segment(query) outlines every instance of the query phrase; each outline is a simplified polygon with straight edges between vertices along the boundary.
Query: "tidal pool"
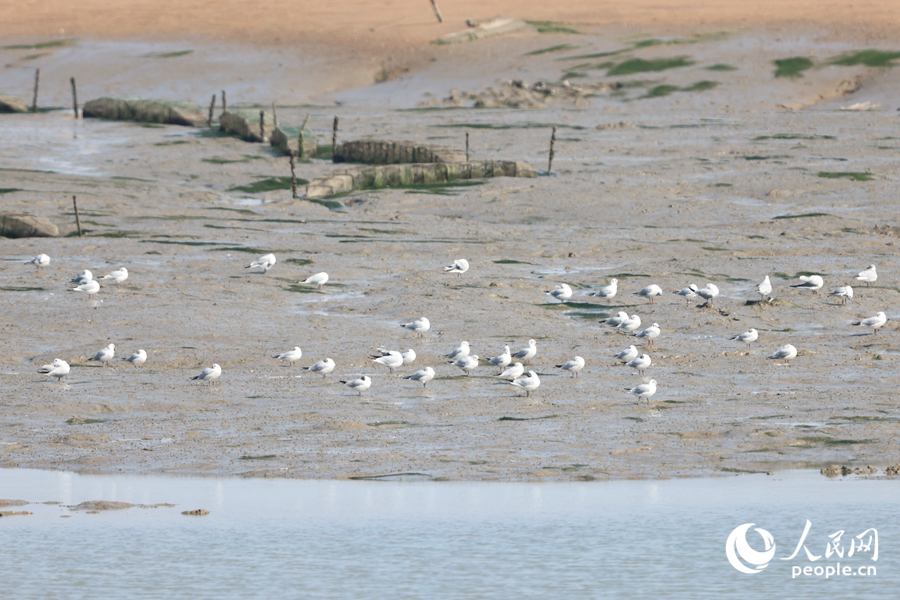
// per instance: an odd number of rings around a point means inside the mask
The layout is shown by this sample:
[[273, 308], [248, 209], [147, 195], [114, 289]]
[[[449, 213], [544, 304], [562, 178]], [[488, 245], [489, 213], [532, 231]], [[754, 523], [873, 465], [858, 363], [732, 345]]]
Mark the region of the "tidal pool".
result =
[[[264, 598], [287, 597], [318, 598], [887, 598], [898, 582], [898, 480], [849, 478], [828, 479], [811, 470], [710, 478], [572, 483], [349, 481], [89, 475], [25, 469], [0, 469], [0, 498], [26, 500], [30, 504], [0, 508], [34, 514], [0, 518], [0, 555], [7, 567], [0, 576], [0, 598]], [[761, 569], [741, 542], [762, 555], [767, 551], [764, 532], [768, 532], [770, 560], [758, 573], [744, 574], [728, 563], [726, 540], [735, 540], [740, 564], [751, 570]], [[142, 506], [90, 513], [73, 506], [92, 499], [123, 502]], [[201, 508], [210, 512], [202, 517], [183, 516], [181, 512]], [[753, 523], [744, 536], [729, 536], [739, 526]]]

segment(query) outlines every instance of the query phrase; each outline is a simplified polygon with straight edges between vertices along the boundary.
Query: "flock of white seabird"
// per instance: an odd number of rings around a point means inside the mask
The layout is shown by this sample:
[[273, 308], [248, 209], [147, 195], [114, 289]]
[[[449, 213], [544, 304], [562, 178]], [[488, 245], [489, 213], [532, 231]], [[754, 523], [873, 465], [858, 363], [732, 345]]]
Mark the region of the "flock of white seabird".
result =
[[[662, 333], [658, 322], [638, 332], [642, 321], [638, 315], [629, 315], [623, 310], [614, 315], [599, 322], [614, 328], [621, 333], [631, 334], [635, 337], [648, 340], [648, 347]], [[615, 355], [616, 359], [637, 370], [640, 376], [653, 363], [649, 354], [641, 354], [633, 344]], [[698, 297], [706, 300], [705, 307], [713, 307], [713, 301], [719, 294], [719, 289], [715, 284], [707, 283], [704, 289], [692, 284], [674, 293], [689, 301]], [[820, 275], [800, 275], [800, 283], [791, 285], [792, 288], [806, 289], [816, 293], [824, 286], [824, 280]], [[874, 316], [853, 322], [854, 326], [872, 328], [875, 333], [886, 324], [887, 318], [885, 312], [879, 312]], [[649, 399], [657, 392], [657, 381], [651, 381], [626, 390], [636, 395], [639, 400]], [[798, 351], [792, 344], [786, 344], [767, 357], [773, 360], [783, 360], [785, 364], [797, 356]], [[616, 295], [618, 279], [611, 279], [609, 284], [586, 294], [611, 299]], [[746, 344], [749, 351], [752, 342], [758, 341], [759, 333], [754, 327], [747, 331], [733, 336], [728, 339]], [[764, 302], [771, 302], [775, 299], [771, 296], [773, 289], [768, 274], [758, 286], [757, 290]], [[652, 305], [654, 297], [662, 296], [663, 292], [659, 285], [651, 284], [633, 294], [648, 298]], [[875, 265], [871, 265], [858, 274], [856, 279], [865, 282], [868, 287], [878, 279]], [[829, 294], [840, 298], [843, 305], [853, 298], [853, 288], [849, 285], [844, 285]]]
[[[94, 278], [93, 273], [87, 269], [69, 281], [77, 287], [70, 287], [69, 290], [85, 294], [88, 300], [101, 290], [100, 280], [114, 282], [118, 285], [125, 282], [129, 277], [128, 269], [123, 266], [99, 278]], [[40, 367], [38, 372], [61, 381], [70, 373], [70, 365], [64, 360], [57, 358], [51, 364]], [[204, 381], [211, 384], [221, 376], [222, 370], [218, 364], [214, 364], [190, 379]], [[267, 274], [277, 261], [275, 255], [270, 253], [262, 256], [244, 268], [262, 268], [262, 273]], [[115, 355], [115, 344], [111, 343], [87, 360], [96, 361], [105, 366], [113, 360]], [[335, 364], [332, 359], [328, 358], [305, 369], [315, 373], [320, 373], [324, 376], [334, 370]], [[326, 272], [320, 272], [296, 283], [317, 285], [319, 290], [330, 279]], [[302, 357], [302, 351], [298, 346], [293, 349], [273, 357], [287, 362], [291, 365]], [[122, 360], [129, 362], [139, 368], [146, 362], [148, 355], [144, 349], [140, 349]], [[48, 265], [51, 259], [47, 254], [41, 254], [26, 262], [35, 265], [39, 269]], [[427, 319], [423, 319], [424, 327], [420, 325], [417, 331], [427, 331], [430, 326]], [[358, 385], [353, 388], [360, 390], [367, 389], [368, 385], [362, 387]], [[462, 260], [467, 269], [469, 264]]]
[[[533, 369], [525, 373], [525, 366], [537, 355], [537, 342], [531, 338], [526, 346], [513, 354], [507, 345], [502, 353], [486, 361], [502, 371], [496, 376], [504, 383], [524, 390], [529, 397], [540, 385], [540, 379]], [[621, 333], [645, 340], [649, 348], [663, 331], [657, 322], [640, 330], [642, 322], [639, 315], [622, 311], [599, 322]], [[85, 293], [89, 298], [100, 290], [100, 281], [113, 281], [118, 285], [127, 280], [129, 275], [124, 266], [96, 280], [88, 269], [70, 281], [76, 286], [70, 290]], [[414, 350], [400, 351], [378, 347], [378, 354], [369, 357], [373, 361], [388, 368], [390, 373], [404, 365], [410, 365], [418, 358]], [[462, 341], [457, 348], [445, 355], [448, 363], [459, 368], [469, 377], [479, 366], [479, 356], [471, 354], [470, 342]], [[636, 370], [641, 377], [652, 364], [652, 358], [631, 345], [614, 355], [618, 361]], [[708, 283], [702, 288], [692, 284], [674, 293], [688, 300], [701, 297], [710, 308], [720, 291], [714, 283]], [[70, 373], [70, 365], [58, 357], [51, 364], [42, 366], [38, 371], [60, 381]], [[635, 395], [639, 401], [649, 400], [657, 392], [657, 381], [652, 380], [625, 390]], [[825, 285], [820, 275], [800, 275], [800, 282], [790, 287], [817, 292]], [[614, 278], [586, 295], [611, 300], [618, 294], [618, 280]], [[855, 321], [852, 325], [872, 329], [875, 334], [888, 320], [883, 311], [873, 316]], [[303, 369], [325, 377], [336, 369], [334, 359], [325, 358]], [[435, 376], [435, 370], [429, 365], [403, 378], [426, 386]], [[432, 325], [425, 316], [399, 325], [421, 337]], [[189, 379], [203, 381], [211, 385], [222, 375], [222, 369], [217, 363]], [[556, 367], [576, 378], [585, 366], [584, 358], [577, 356]], [[111, 343], [87, 360], [106, 366], [115, 358], [115, 344]], [[767, 357], [772, 360], [782, 360], [787, 364], [798, 355], [798, 350], [788, 343]], [[274, 254], [265, 254], [244, 268], [261, 268], [264, 275], [278, 262]], [[360, 378], [340, 381], [360, 395], [372, 385], [371, 377], [365, 375]], [[664, 293], [660, 285], [650, 284], [632, 294], [648, 299], [651, 304]], [[563, 282], [546, 293], [563, 303], [573, 297], [573, 289]], [[758, 330], [752, 328], [728, 339], [747, 345], [748, 351], [759, 338]], [[304, 355], [299, 346], [272, 357], [294, 366]], [[768, 274], [756, 288], [764, 302], [773, 302], [772, 287]], [[469, 261], [459, 259], [444, 268], [445, 272], [460, 276], [469, 270]], [[869, 286], [877, 280], [876, 265], [870, 265], [855, 278]], [[328, 273], [320, 272], [296, 283], [316, 285], [320, 289], [329, 279]], [[849, 284], [830, 292], [844, 304], [853, 298], [853, 289]], [[147, 361], [147, 353], [143, 348], [123, 359], [138, 368]], [[50, 256], [40, 254], [28, 262], [40, 269], [50, 264]]]

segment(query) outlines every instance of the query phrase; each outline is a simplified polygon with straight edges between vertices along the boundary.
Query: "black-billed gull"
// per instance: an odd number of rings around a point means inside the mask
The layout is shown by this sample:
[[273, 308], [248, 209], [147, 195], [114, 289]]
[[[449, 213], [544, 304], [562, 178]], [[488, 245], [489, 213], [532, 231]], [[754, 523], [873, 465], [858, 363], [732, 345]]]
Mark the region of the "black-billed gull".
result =
[[190, 378], [192, 380], [208, 381], [210, 386], [222, 375], [222, 369], [218, 364], [214, 364], [210, 367], [207, 367], [197, 375]]
[[815, 294], [824, 284], [823, 278], [818, 275], [811, 275], [809, 276], [800, 276], [801, 283], [792, 285], [790, 287], [810, 290]]
[[306, 280], [298, 281], [298, 283], [311, 284], [316, 285], [318, 290], [321, 290], [323, 285], [329, 281], [329, 275], [325, 272], [320, 272], [310, 276]]
[[869, 327], [873, 328], [875, 334], [877, 334], [878, 329], [885, 325], [887, 318], [885, 313], [880, 311], [874, 316], [857, 321], [852, 324], [856, 326]]
[[81, 285], [93, 280], [93, 275], [91, 271], [86, 269], [79, 275], [69, 281], [77, 285]]
[[451, 363], [465, 372], [467, 376], [470, 376], [472, 371], [474, 371], [479, 365], [478, 361], [479, 357], [476, 355], [466, 355]]
[[136, 367], [140, 367], [146, 362], [147, 358], [147, 354], [144, 349], [140, 349], [136, 352], [127, 357], [123, 357], [122, 360], [132, 363]]
[[[412, 349], [408, 349], [408, 350], [404, 352], [400, 352], [403, 360], [402, 364], [409, 365], [413, 363], [416, 360], [417, 356], [416, 352]], [[382, 347], [378, 347], [377, 349], [381, 356], [386, 356], [394, 352], [398, 352], [400, 351], [395, 351]]]
[[678, 295], [686, 299], [689, 304], [692, 299], [697, 297], [697, 287], [695, 284], [691, 284], [687, 287], [683, 288], [677, 292], [674, 292]]
[[96, 361], [100, 363], [105, 366], [114, 359], [115, 343], [111, 343], [99, 351], [93, 356], [87, 360], [90, 361]]
[[402, 354], [397, 351], [388, 351], [387, 353], [380, 356], [373, 356], [369, 358], [375, 362], [388, 367], [390, 372], [393, 373], [394, 369], [402, 365], [404, 361]]
[[757, 289], [758, 293], [762, 296], [764, 300], [768, 300], [770, 295], [772, 291], [772, 286], [768, 275], [766, 275], [764, 279], [761, 283], [757, 285]]
[[87, 299], [90, 299], [91, 296], [99, 292], [100, 288], [99, 282], [95, 280], [92, 280], [85, 283], [74, 288], [70, 288], [71, 292], [72, 291], [80, 292], [85, 294]]
[[636, 313], [621, 322], [617, 328], [619, 332], [626, 333], [631, 333], [638, 329], [641, 325], [641, 319]]
[[294, 347], [293, 349], [277, 355], [273, 355], [272, 357], [287, 362], [291, 366], [302, 358], [302, 351], [300, 347]]
[[336, 363], [330, 358], [325, 358], [308, 367], [304, 368], [312, 373], [321, 373], [324, 378], [335, 369]]
[[411, 375], [404, 377], [404, 379], [410, 380], [423, 383], [423, 389], [426, 387], [428, 382], [432, 380], [435, 376], [435, 371], [430, 366], [418, 371]]
[[653, 323], [652, 325], [639, 332], [635, 332], [634, 336], [640, 338], [648, 340], [648, 345], [652, 345], [654, 339], [660, 335], [661, 331], [658, 323]]
[[55, 358], [50, 365], [45, 365], [39, 368], [37, 372], [53, 377], [57, 378], [57, 381], [61, 381], [70, 371], [70, 367], [68, 363], [61, 359]]
[[513, 380], [521, 376], [524, 372], [524, 367], [521, 362], [517, 362], [512, 366], [510, 367], [495, 377], [503, 379]]
[[634, 345], [630, 345], [630, 346], [626, 348], [617, 354], [616, 354], [615, 358], [619, 360], [623, 363], [628, 363], [638, 357], [639, 353], [637, 349]]
[[639, 404], [643, 399], [647, 399], [649, 405], [650, 399], [657, 391], [657, 383], [655, 379], [652, 379], [648, 382], [637, 386], [633, 388], [625, 388], [625, 390], [635, 395], [638, 399]]
[[571, 297], [573, 293], [571, 287], [564, 283], [557, 285], [555, 289], [547, 291], [545, 293], [562, 302], [564, 302]]
[[462, 341], [457, 348], [444, 356], [451, 361], [468, 356], [470, 353], [470, 344], [466, 341]]
[[831, 292], [829, 295], [839, 297], [841, 300], [841, 304], [844, 304], [853, 298], [854, 293], [853, 288], [849, 285], [845, 285]]
[[511, 356], [514, 358], [522, 360], [525, 364], [529, 364], [529, 361], [534, 358], [537, 352], [536, 343], [535, 339], [530, 339], [527, 346]]
[[653, 298], [662, 295], [663, 291], [660, 286], [655, 284], [652, 284], [645, 287], [639, 291], [633, 293], [636, 295], [647, 298], [649, 299], [651, 304], [653, 304]]
[[571, 373], [572, 377], [574, 378], [578, 377], [579, 372], [582, 370], [585, 364], [585, 360], [579, 356], [575, 356], [573, 359], [568, 361], [561, 365], [556, 365], [556, 367], [568, 372]]
[[122, 283], [128, 279], [129, 274], [126, 268], [123, 266], [118, 269], [111, 272], [101, 278], [103, 280], [111, 280], [115, 281], [117, 285]]
[[749, 351], [750, 349], [750, 344], [758, 339], [758, 333], [756, 329], [752, 328], [745, 332], [736, 335], [729, 338], [729, 339], [734, 341], [738, 341], [742, 343], [746, 343]]
[[638, 370], [639, 375], [643, 376], [645, 370], [651, 366], [652, 362], [651, 357], [647, 354], [643, 354], [627, 363], [627, 366], [634, 368]]
[[780, 348], [774, 353], [767, 358], [774, 360], [779, 360], [783, 359], [785, 362], [785, 364], [789, 364], [789, 360], [790, 360], [796, 357], [798, 352], [794, 346], [790, 344], [786, 344]]
[[588, 295], [602, 298], [606, 300], [614, 298], [617, 293], [617, 289], [618, 279], [612, 278], [607, 286], [602, 286], [596, 290], [588, 294]]
[[459, 277], [469, 269], [469, 262], [465, 259], [456, 259], [451, 265], [444, 267], [444, 272], [455, 273]]
[[607, 319], [599, 321], [603, 324], [613, 327], [618, 327], [621, 323], [629, 318], [627, 313], [624, 311], [619, 311], [616, 315], [608, 317]]
[[34, 264], [38, 270], [39, 269], [50, 264], [50, 257], [43, 253], [38, 255], [29, 261], [28, 260], [28, 264]]
[[504, 352], [497, 356], [490, 359], [488, 362], [497, 367], [503, 369], [510, 364], [512, 358], [511, 355], [509, 345], [504, 346]]
[[875, 265], [869, 265], [866, 269], [860, 272], [856, 278], [857, 280], [864, 281], [868, 287], [877, 280], [877, 274]]
[[245, 269], [256, 268], [263, 268], [263, 274], [266, 274], [273, 267], [277, 260], [274, 254], [270, 253], [262, 256], [255, 260], [245, 267]]
[[426, 317], [422, 317], [413, 321], [405, 323], [400, 323], [400, 326], [411, 331], [420, 335], [421, 336], [430, 329], [430, 322]]
[[364, 376], [358, 379], [348, 380], [340, 380], [341, 383], [347, 386], [352, 390], [357, 391], [359, 396], [361, 396], [362, 392], [368, 389], [371, 385], [372, 381], [369, 376]]
[[527, 376], [515, 379], [506, 383], [517, 387], [526, 391], [526, 397], [530, 396], [531, 392], [535, 391], [540, 385], [540, 380], [537, 374], [532, 370], [530, 370]]
[[704, 288], [699, 288], [695, 291], [697, 295], [706, 300], [705, 307], [713, 307], [713, 300], [720, 294], [718, 287], [711, 283], [707, 283]]

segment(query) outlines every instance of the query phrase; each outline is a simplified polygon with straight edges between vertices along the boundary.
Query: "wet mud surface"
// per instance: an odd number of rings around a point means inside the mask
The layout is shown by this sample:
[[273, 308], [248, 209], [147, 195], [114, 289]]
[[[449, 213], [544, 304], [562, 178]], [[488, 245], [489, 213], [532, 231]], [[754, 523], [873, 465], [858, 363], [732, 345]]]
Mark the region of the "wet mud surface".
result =
[[[756, 33], [687, 44], [646, 45], [583, 79], [624, 83], [616, 92], [535, 109], [415, 108], [417, 104], [504, 79], [551, 80], [573, 71], [562, 58], [634, 45], [606, 36], [578, 38], [578, 50], [525, 54], [554, 45], [545, 38], [501, 40], [486, 48], [519, 49], [493, 71], [482, 68], [468, 79], [442, 64], [371, 88], [347, 90], [306, 105], [278, 106], [279, 119], [299, 124], [308, 112], [321, 143], [330, 144], [331, 117], [341, 115], [341, 138], [407, 139], [462, 146], [469, 131], [473, 159], [526, 160], [543, 172], [537, 180], [496, 178], [475, 185], [355, 192], [331, 205], [291, 199], [290, 190], [243, 191], [239, 188], [289, 175], [288, 161], [262, 146], [187, 128], [72, 120], [70, 110], [4, 117], [0, 154], [3, 206], [50, 218], [68, 233], [74, 230], [71, 195], [77, 195], [84, 237], [0, 241], [0, 305], [5, 313], [0, 364], [0, 465], [95, 472], [174, 473], [320, 478], [370, 478], [402, 473], [411, 478], [553, 480], [686, 476], [839, 464], [885, 466], [898, 463], [897, 222], [897, 75], [892, 69], [827, 63], [859, 46], [807, 37], [787, 48], [772, 34]], [[499, 382], [484, 362], [469, 378], [443, 358], [464, 339], [482, 359], [524, 347], [532, 337], [539, 346], [532, 367], [543, 382], [532, 399]], [[614, 360], [613, 355], [637, 340], [602, 327], [598, 321], [621, 310], [661, 327], [645, 378]], [[86, 268], [101, 276], [123, 265], [131, 275], [123, 285], [105, 285], [92, 301], [67, 290], [67, 281]], [[393, 374], [367, 358], [378, 346], [417, 351], [417, 361]], [[773, 59], [800, 54], [816, 57], [817, 66], [800, 77], [774, 78]], [[853, 95], [792, 111], [777, 107], [821, 96], [853, 76], [864, 82]], [[627, 61], [678, 58], [691, 64], [655, 72], [605, 74]], [[671, 292], [710, 281], [722, 290], [712, 309]], [[36, 372], [57, 357], [73, 365], [68, 379], [57, 384]], [[298, 163], [297, 176], [310, 181], [336, 168], [326, 159]], [[652, 377], [659, 383], [656, 395], [640, 406], [626, 390]], [[822, 275], [826, 284], [817, 295], [788, 287], [810, 272]], [[615, 276], [619, 294], [608, 304], [586, 294]], [[880, 311], [889, 319], [877, 335], [850, 324]], [[425, 389], [401, 378], [430, 364], [438, 375]], [[243, 267], [269, 251], [279, 259], [267, 276]], [[114, 364], [100, 367], [86, 359], [111, 342], [117, 344]], [[578, 380], [554, 368], [577, 354], [587, 361]], [[338, 364], [324, 380], [301, 369], [329, 356]], [[189, 380], [214, 362], [224, 370], [215, 386]], [[419, 339], [398, 325], [427, 316], [433, 328]], [[789, 366], [766, 358], [788, 342], [800, 351]], [[374, 384], [360, 397], [339, 382], [366, 374]], [[853, 278], [868, 265], [877, 264], [879, 279], [870, 289]], [[576, 293], [563, 305], [543, 293], [567, 282]], [[558, 126], [552, 176], [545, 175], [550, 126]], [[296, 282], [322, 270], [331, 276], [322, 291]], [[762, 304], [754, 286], [769, 274], [775, 301]], [[304, 352], [293, 368], [271, 357], [298, 345]], [[827, 292], [857, 282], [855, 297], [845, 306]], [[467, 258], [471, 268], [459, 279], [442, 271], [457, 258]], [[667, 292], [652, 303], [633, 294], [653, 282]], [[760, 331], [750, 350], [728, 338], [751, 328]], [[867, 100], [883, 105], [877, 111], [842, 111], [839, 106]], [[141, 369], [119, 359], [141, 348], [150, 356]], [[43, 251], [52, 258], [40, 272], [24, 262]]]

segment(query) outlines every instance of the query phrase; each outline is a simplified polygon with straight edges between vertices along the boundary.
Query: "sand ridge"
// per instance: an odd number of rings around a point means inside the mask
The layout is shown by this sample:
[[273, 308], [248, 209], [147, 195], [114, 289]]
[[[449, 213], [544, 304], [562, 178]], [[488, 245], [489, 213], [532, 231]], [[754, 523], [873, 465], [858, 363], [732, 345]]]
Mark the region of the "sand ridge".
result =
[[438, 24], [428, 0], [347, 0], [340, 2], [303, 2], [291, 7], [272, 0], [220, 0], [214, 3], [198, 0], [87, 0], [75, 4], [61, 0], [23, 3], [6, 0], [0, 3], [0, 36], [7, 38], [29, 36], [93, 36], [109, 39], [172, 39], [195, 38], [205, 41], [236, 42], [269, 45], [314, 43], [326, 47], [330, 53], [374, 53], [379, 55], [423, 47], [442, 35], [465, 29], [465, 19], [485, 20], [499, 15], [535, 21], [550, 21], [603, 26], [613, 25], [659, 27], [768, 27], [787, 31], [805, 28], [829, 28], [835, 33], [872, 40], [896, 33], [900, 27], [900, 6], [892, 0], [861, 0], [850, 3], [840, 0], [798, 3], [769, 0], [744, 1], [644, 0], [617, 2], [610, 0], [569, 0], [560, 4], [531, 0], [501, 0], [487, 4], [468, 0], [438, 2], [445, 20]]

